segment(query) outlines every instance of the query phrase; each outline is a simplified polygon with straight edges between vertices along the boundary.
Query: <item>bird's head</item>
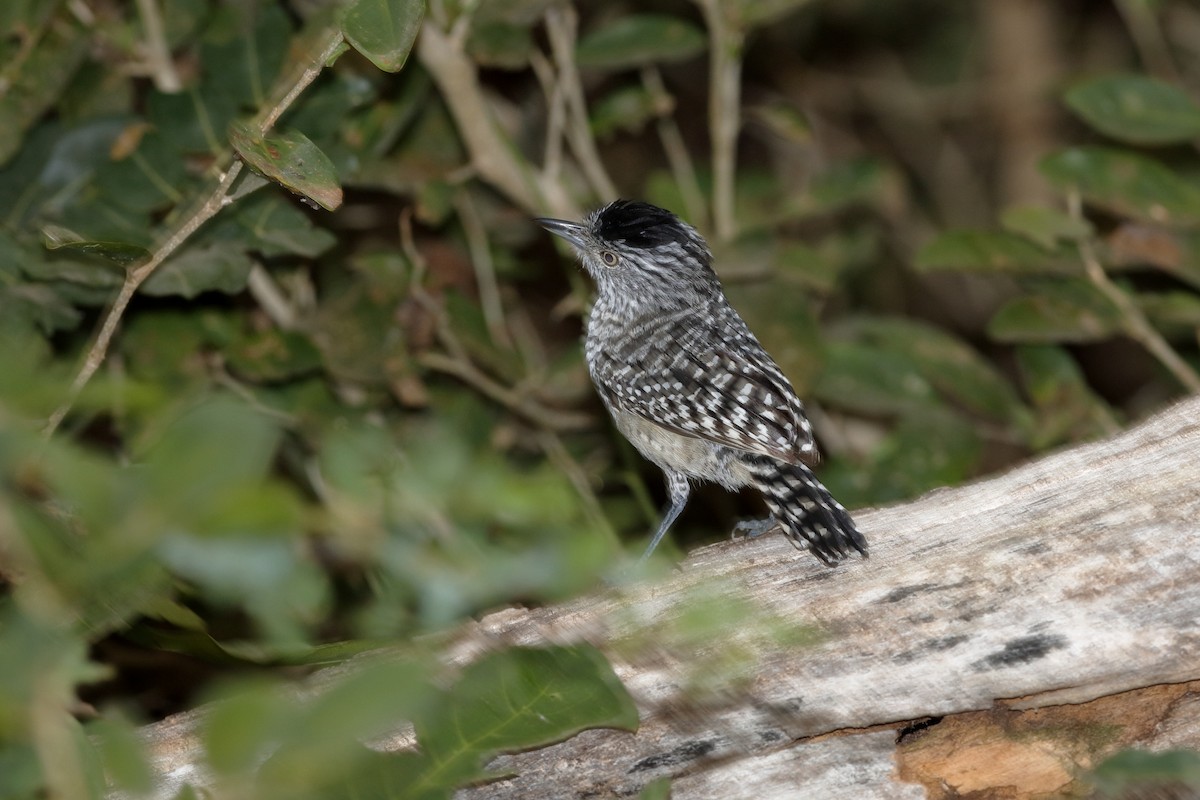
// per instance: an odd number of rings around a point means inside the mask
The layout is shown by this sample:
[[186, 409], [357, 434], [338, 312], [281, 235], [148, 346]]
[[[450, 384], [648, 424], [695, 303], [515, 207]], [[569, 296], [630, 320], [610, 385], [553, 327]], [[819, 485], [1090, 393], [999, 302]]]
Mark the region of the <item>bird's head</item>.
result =
[[711, 268], [712, 256], [704, 240], [696, 230], [669, 211], [643, 202], [617, 200], [589, 214], [582, 223], [544, 218], [536, 220], [546, 229], [569, 242], [577, 252], [584, 266], [595, 281], [602, 297], [611, 292], [642, 300], [658, 298], [664, 302], [692, 302], [718, 281]]

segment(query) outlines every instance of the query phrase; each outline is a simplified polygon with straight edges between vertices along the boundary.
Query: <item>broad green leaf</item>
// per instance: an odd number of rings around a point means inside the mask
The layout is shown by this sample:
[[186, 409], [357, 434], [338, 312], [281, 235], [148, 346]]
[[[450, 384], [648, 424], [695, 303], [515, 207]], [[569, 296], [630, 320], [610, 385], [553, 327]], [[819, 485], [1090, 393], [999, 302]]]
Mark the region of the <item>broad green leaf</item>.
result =
[[1159, 269], [1200, 290], [1200, 231], [1168, 228], [1162, 226], [1135, 222], [1127, 222], [1118, 226], [1105, 238], [1103, 255], [1106, 268], [1114, 271], [1153, 267]]
[[1025, 238], [1004, 232], [972, 230], [950, 230], [940, 235], [921, 249], [915, 258], [914, 267], [921, 271], [948, 270], [991, 273], [1026, 274], [1068, 273], [1079, 270], [1074, 262], [1044, 249]]
[[267, 257], [282, 255], [297, 255], [312, 258], [322, 254], [336, 243], [336, 238], [330, 231], [315, 226], [310, 218], [277, 192], [262, 193], [238, 206], [235, 217], [239, 226], [251, 235], [251, 247]]
[[453, 775], [455, 782], [478, 771], [487, 755], [553, 744], [588, 728], [609, 727], [635, 731], [639, 721], [636, 706], [602, 654], [587, 644], [572, 647], [514, 648], [487, 655], [467, 668], [443, 702], [418, 719], [417, 730], [421, 747], [432, 759], [431, 771], [422, 776], [421, 785], [447, 785], [443, 778]]
[[151, 253], [141, 246], [125, 242], [97, 241], [88, 241], [73, 231], [57, 225], [47, 225], [42, 228], [43, 241], [47, 249], [52, 250], [62, 249], [99, 257], [122, 266], [129, 266], [149, 259]]
[[671, 800], [671, 779], [668, 777], [662, 777], [654, 780], [647, 784], [638, 795], [638, 800]]
[[104, 772], [120, 790], [135, 795], [149, 794], [154, 788], [155, 777], [149, 766], [143, 742], [134, 726], [117, 714], [107, 713], [104, 717], [87, 725], [86, 730], [89, 737], [96, 745], [104, 765]]
[[403, 67], [417, 35], [425, 8], [424, 0], [352, 0], [344, 9], [342, 19], [342, 30], [348, 41], [377, 67], [387, 72], [397, 72]]
[[471, 57], [482, 66], [516, 70], [525, 68], [529, 62], [529, 56], [534, 45], [532, 33], [529, 26], [512, 24], [500, 21], [490, 22], [481, 22], [477, 20], [472, 24], [466, 47]]
[[707, 40], [702, 30], [686, 20], [659, 14], [626, 14], [608, 25], [582, 37], [576, 46], [576, 61], [582, 68], [613, 69], [631, 68], [653, 63], [680, 61], [696, 56], [706, 48]]
[[1139, 293], [1136, 297], [1138, 304], [1151, 321], [1160, 326], [1179, 326], [1190, 329], [1200, 328], [1200, 295], [1183, 291], [1169, 291], [1171, 292]]
[[875, 345], [849, 341], [833, 341], [826, 344], [824, 369], [812, 391], [821, 402], [866, 415], [908, 414], [939, 403], [938, 393], [929, 380], [914, 369], [910, 361], [890, 358]]
[[235, 687], [227, 687], [221, 691], [221, 697], [209, 704], [207, 713], [203, 716], [200, 734], [208, 764], [219, 774], [226, 775], [248, 773], [259, 765], [264, 757], [278, 746], [279, 741], [295, 724], [298, 714], [296, 699], [282, 687], [261, 679], [245, 680]]
[[43, 36], [34, 36], [27, 30], [21, 36], [16, 28], [5, 33], [11, 36], [20, 36], [28, 41], [32, 51], [19, 61], [15, 59], [4, 66], [4, 88], [0, 95], [0, 166], [9, 161], [21, 146], [24, 133], [54, 104], [87, 55], [92, 33], [64, 8], [53, 23], [47, 24]]
[[1015, 421], [1022, 413], [1023, 409], [1012, 387], [991, 364], [964, 342], [941, 329], [911, 319], [862, 316], [848, 320], [831, 332], [835, 335], [849, 336], [857, 342], [878, 348], [880, 359], [908, 365], [933, 386], [943, 396], [975, 413], [994, 419], [1008, 422]]
[[1093, 392], [1072, 356], [1064, 348], [1048, 345], [1026, 345], [1016, 348], [1017, 366], [1026, 392], [1036, 411], [1030, 444], [1037, 451], [1063, 443], [1097, 438], [1117, 431], [1120, 427], [1112, 409]]
[[1099, 290], [1083, 279], [1045, 283], [1033, 293], [1008, 302], [993, 316], [988, 326], [988, 334], [999, 341], [1017, 343], [1091, 342], [1109, 338], [1123, 331], [1121, 313]]
[[1200, 221], [1200, 187], [1183, 179], [1160, 162], [1127, 151], [1098, 147], [1076, 147], [1056, 153], [1041, 161], [1040, 170], [1055, 185], [1065, 190], [1077, 189], [1086, 201], [1119, 214], [1159, 223], [1194, 224]]
[[958, 484], [972, 476], [982, 452], [982, 442], [975, 425], [953, 413], [937, 412], [914, 414], [902, 420], [890, 434], [874, 456], [872, 467], [875, 476], [872, 496], [884, 501], [909, 498], [938, 487]]
[[1181, 143], [1200, 137], [1200, 107], [1183, 88], [1142, 75], [1114, 75], [1091, 80], [1070, 89], [1065, 96], [1066, 104], [1086, 122], [1102, 133], [1130, 143], [1154, 145]]
[[1094, 229], [1088, 220], [1074, 217], [1061, 210], [1038, 206], [1013, 206], [1003, 210], [1000, 221], [1003, 227], [1013, 233], [1024, 237], [1051, 251], [1062, 243], [1079, 241], [1093, 235]]
[[645, 88], [639, 85], [620, 87], [605, 95], [591, 106], [590, 123], [593, 133], [600, 138], [607, 138], [619, 132], [637, 133], [648, 123], [656, 117], [657, 111], [653, 98]]
[[781, 274], [794, 279], [802, 286], [823, 293], [827, 293], [833, 290], [846, 264], [830, 257], [822, 251], [800, 242], [783, 243], [773, 259]]
[[883, 161], [872, 157], [862, 157], [839, 162], [814, 176], [803, 194], [799, 195], [800, 205], [796, 210], [805, 214], [828, 214], [856, 204], [868, 204], [878, 202], [894, 184], [895, 171]]
[[1160, 752], [1151, 752], [1140, 750], [1125, 750], [1106, 759], [1097, 766], [1088, 777], [1103, 793], [1103, 797], [1151, 797], [1158, 793], [1154, 789], [1161, 789], [1164, 785], [1172, 787], [1174, 791], [1165, 791], [1161, 793], [1185, 797], [1200, 791], [1200, 754], [1193, 750], [1172, 750]]
[[248, 276], [254, 264], [237, 243], [225, 241], [217, 241], [188, 247], [169, 259], [150, 276], [140, 288], [143, 293], [153, 296], [178, 296], [193, 298], [207, 291], [217, 291], [232, 295], [245, 289]]
[[308, 198], [328, 210], [334, 210], [342, 203], [342, 193], [333, 164], [325, 154], [302, 133], [295, 130], [262, 137], [253, 125], [238, 121], [230, 126], [230, 142], [239, 155], [255, 170], [279, 183], [291, 191]]

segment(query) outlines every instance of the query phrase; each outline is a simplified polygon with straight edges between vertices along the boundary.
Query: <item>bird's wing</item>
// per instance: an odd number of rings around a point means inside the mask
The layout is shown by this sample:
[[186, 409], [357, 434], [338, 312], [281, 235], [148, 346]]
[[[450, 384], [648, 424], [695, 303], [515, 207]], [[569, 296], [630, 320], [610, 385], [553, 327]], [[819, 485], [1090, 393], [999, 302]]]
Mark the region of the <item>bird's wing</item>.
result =
[[716, 316], [695, 308], [632, 324], [622, 337], [594, 355], [591, 366], [592, 376], [608, 403], [675, 432], [794, 463], [817, 458], [811, 428], [800, 402], [785, 376], [732, 309], [725, 305]]

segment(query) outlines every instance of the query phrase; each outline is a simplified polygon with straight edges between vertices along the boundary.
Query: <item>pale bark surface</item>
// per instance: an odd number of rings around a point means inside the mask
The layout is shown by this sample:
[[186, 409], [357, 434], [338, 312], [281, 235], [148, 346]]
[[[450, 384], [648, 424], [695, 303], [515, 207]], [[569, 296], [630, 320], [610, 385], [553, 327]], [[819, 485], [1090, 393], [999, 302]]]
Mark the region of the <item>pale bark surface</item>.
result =
[[[500, 611], [465, 629], [450, 659], [462, 662], [484, 650], [509, 644], [588, 641], [604, 649], [640, 707], [642, 723], [637, 734], [596, 729], [549, 748], [499, 758], [492, 767], [519, 773], [510, 780], [462, 792], [463, 798], [631, 797], [656, 776], [674, 776], [675, 798], [785, 797], [912, 798], [941, 795], [899, 778], [894, 754], [897, 730], [921, 718], [1081, 703], [1136, 689], [1200, 679], [1200, 400], [1188, 400], [1109, 440], [1054, 454], [1001, 476], [954, 490], [940, 490], [906, 505], [856, 514], [871, 544], [871, 558], [828, 569], [795, 550], [779, 535], [696, 550], [677, 571], [640, 587], [550, 608]], [[636, 637], [644, 624], [662, 625], [696, 601], [698, 592], [716, 593], [731, 603], [749, 603], [779, 624], [820, 631], [818, 639], [797, 645], [761, 636], [753, 665], [731, 680], [726, 690], [701, 694], [689, 687], [705, 663], [758, 624], [753, 616], [705, 646], [686, 648]], [[1177, 687], [1157, 721], [1114, 741], [1156, 745], [1158, 734], [1175, 746], [1198, 746], [1197, 703], [1186, 687]], [[185, 775], [195, 751], [187, 740], [201, 710], [146, 731], [162, 756], [162, 774]], [[994, 762], [1004, 750], [985, 742], [979, 757]], [[412, 746], [409, 737], [399, 736], [385, 746]]]

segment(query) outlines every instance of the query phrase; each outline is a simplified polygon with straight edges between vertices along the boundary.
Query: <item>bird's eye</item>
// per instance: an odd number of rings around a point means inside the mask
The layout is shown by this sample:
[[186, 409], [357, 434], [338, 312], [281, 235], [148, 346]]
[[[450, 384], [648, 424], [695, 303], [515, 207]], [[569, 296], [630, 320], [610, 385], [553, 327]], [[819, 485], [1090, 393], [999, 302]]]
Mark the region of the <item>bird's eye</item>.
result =
[[608, 268], [616, 267], [619, 261], [619, 257], [614, 252], [606, 250], [602, 250], [599, 254], [601, 260]]

